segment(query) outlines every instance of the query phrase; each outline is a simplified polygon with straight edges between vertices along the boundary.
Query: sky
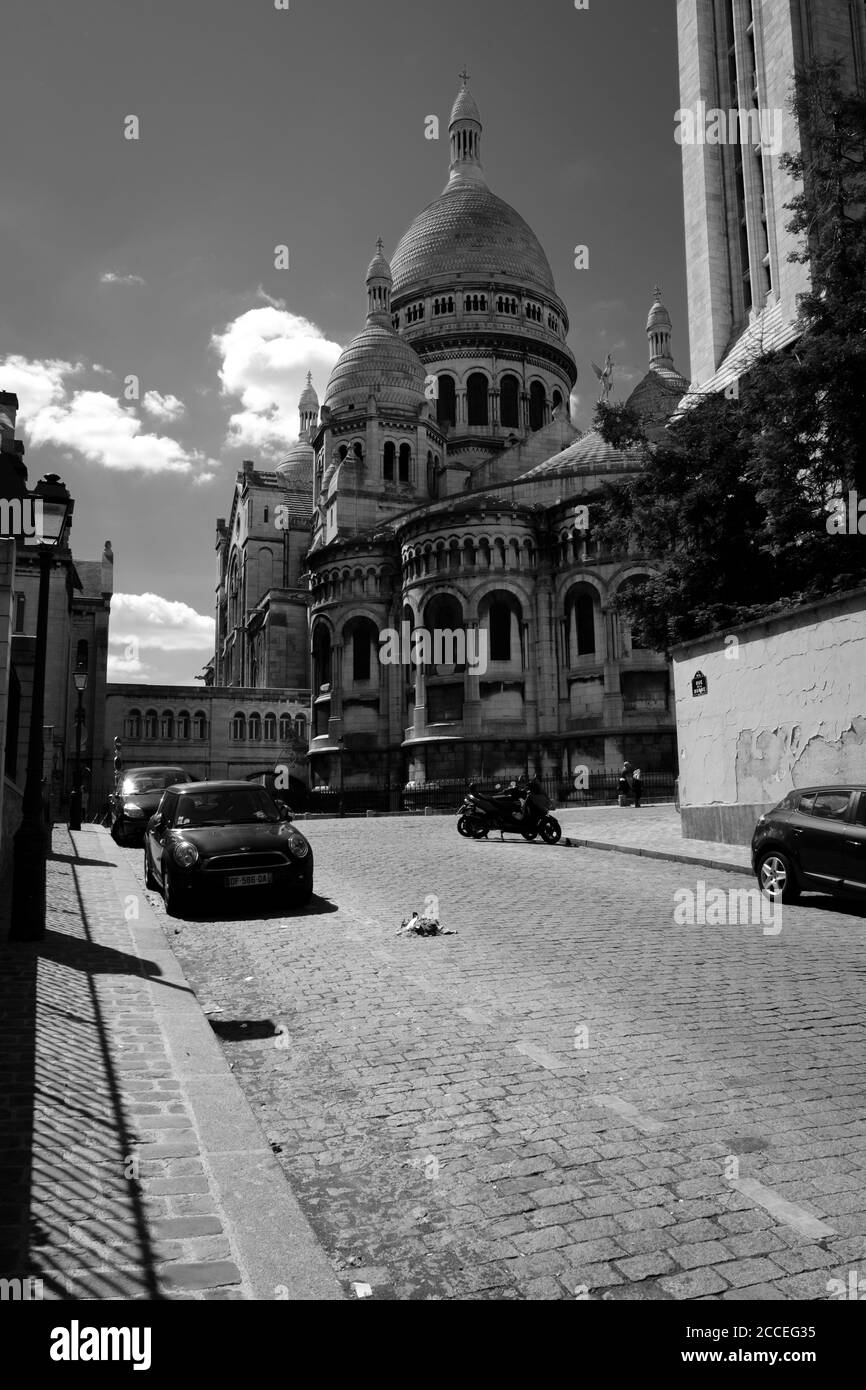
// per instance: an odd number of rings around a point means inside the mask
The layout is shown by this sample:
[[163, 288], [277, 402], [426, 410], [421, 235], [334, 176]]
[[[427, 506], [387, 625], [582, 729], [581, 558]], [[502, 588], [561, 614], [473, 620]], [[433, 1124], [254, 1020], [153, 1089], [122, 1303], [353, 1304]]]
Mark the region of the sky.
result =
[[[16, 391], [30, 485], [47, 472], [60, 472], [76, 501], [71, 544], [79, 559], [98, 558], [108, 538], [115, 553], [109, 680], [192, 683], [213, 651], [216, 518], [229, 512], [235, 475], [245, 458], [270, 468], [298, 434], [297, 399], [310, 369], [321, 400], [331, 365], [365, 320], [364, 272], [380, 235], [389, 256], [412, 219], [442, 191], [448, 173], [448, 118], [464, 64], [483, 120], [482, 157], [489, 186], [527, 219], [545, 249], [571, 322], [569, 341], [578, 365], [574, 423], [589, 428], [598, 387], [590, 365], [611, 352], [616, 363], [614, 399], [623, 400], [647, 368], [645, 322], [657, 282], [673, 318], [675, 364], [689, 376], [680, 149], [674, 138], [678, 100], [675, 0], [525, 0], [153, 0], [68, 0], [62, 5], [4, 0], [4, 174], [0, 213], [0, 390]], [[440, 117], [440, 140], [425, 139], [430, 114]], [[589, 247], [588, 269], [574, 268], [577, 245]], [[288, 247], [288, 267], [276, 268], [275, 248]]]

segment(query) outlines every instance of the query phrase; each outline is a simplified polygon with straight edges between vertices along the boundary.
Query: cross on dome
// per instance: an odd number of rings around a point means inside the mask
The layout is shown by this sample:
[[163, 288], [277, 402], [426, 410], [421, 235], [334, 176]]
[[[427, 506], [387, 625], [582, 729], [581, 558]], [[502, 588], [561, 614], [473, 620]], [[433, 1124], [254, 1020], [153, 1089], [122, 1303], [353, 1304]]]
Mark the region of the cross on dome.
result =
[[458, 75], [461, 79], [465, 88], [469, 80], [469, 74], [466, 69], [466, 65], [464, 63], [464, 70], [460, 73]]

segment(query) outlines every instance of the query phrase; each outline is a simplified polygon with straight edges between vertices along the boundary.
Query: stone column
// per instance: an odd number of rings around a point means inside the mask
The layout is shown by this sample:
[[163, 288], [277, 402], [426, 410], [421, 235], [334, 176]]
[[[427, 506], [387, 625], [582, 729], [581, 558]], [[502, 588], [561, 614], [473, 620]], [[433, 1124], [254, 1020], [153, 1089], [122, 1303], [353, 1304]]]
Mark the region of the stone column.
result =
[[[463, 717], [463, 730], [466, 735], [483, 733], [481, 726], [481, 708], [480, 685], [481, 674], [477, 670], [473, 671], [467, 664], [464, 680]], [[478, 651], [477, 636], [479, 625], [477, 618], [466, 622], [467, 640], [467, 649], [471, 640], [473, 650]]]
[[415, 697], [414, 720], [414, 733], [416, 737], [422, 736], [426, 731], [426, 687], [425, 668], [423, 663], [418, 663], [415, 672]]

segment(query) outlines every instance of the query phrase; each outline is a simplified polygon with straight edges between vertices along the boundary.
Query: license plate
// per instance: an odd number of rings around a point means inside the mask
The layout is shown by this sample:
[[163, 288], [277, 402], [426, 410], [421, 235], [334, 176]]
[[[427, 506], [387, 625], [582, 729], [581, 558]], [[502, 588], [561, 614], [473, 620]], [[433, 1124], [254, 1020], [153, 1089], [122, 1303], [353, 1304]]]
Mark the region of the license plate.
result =
[[226, 880], [226, 887], [247, 887], [267, 885], [272, 882], [272, 873], [256, 873], [250, 874], [229, 876]]

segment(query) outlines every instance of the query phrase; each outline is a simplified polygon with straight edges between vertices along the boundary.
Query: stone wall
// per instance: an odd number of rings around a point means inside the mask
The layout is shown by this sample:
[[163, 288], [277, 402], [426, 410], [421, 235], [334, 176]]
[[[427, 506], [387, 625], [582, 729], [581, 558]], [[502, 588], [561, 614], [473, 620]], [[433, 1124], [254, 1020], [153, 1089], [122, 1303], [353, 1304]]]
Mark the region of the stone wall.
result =
[[[677, 647], [673, 653], [683, 835], [747, 844], [759, 814], [796, 786], [866, 782], [866, 590], [857, 590], [769, 619]], [[698, 671], [706, 678], [707, 694], [694, 696], [691, 683]]]

